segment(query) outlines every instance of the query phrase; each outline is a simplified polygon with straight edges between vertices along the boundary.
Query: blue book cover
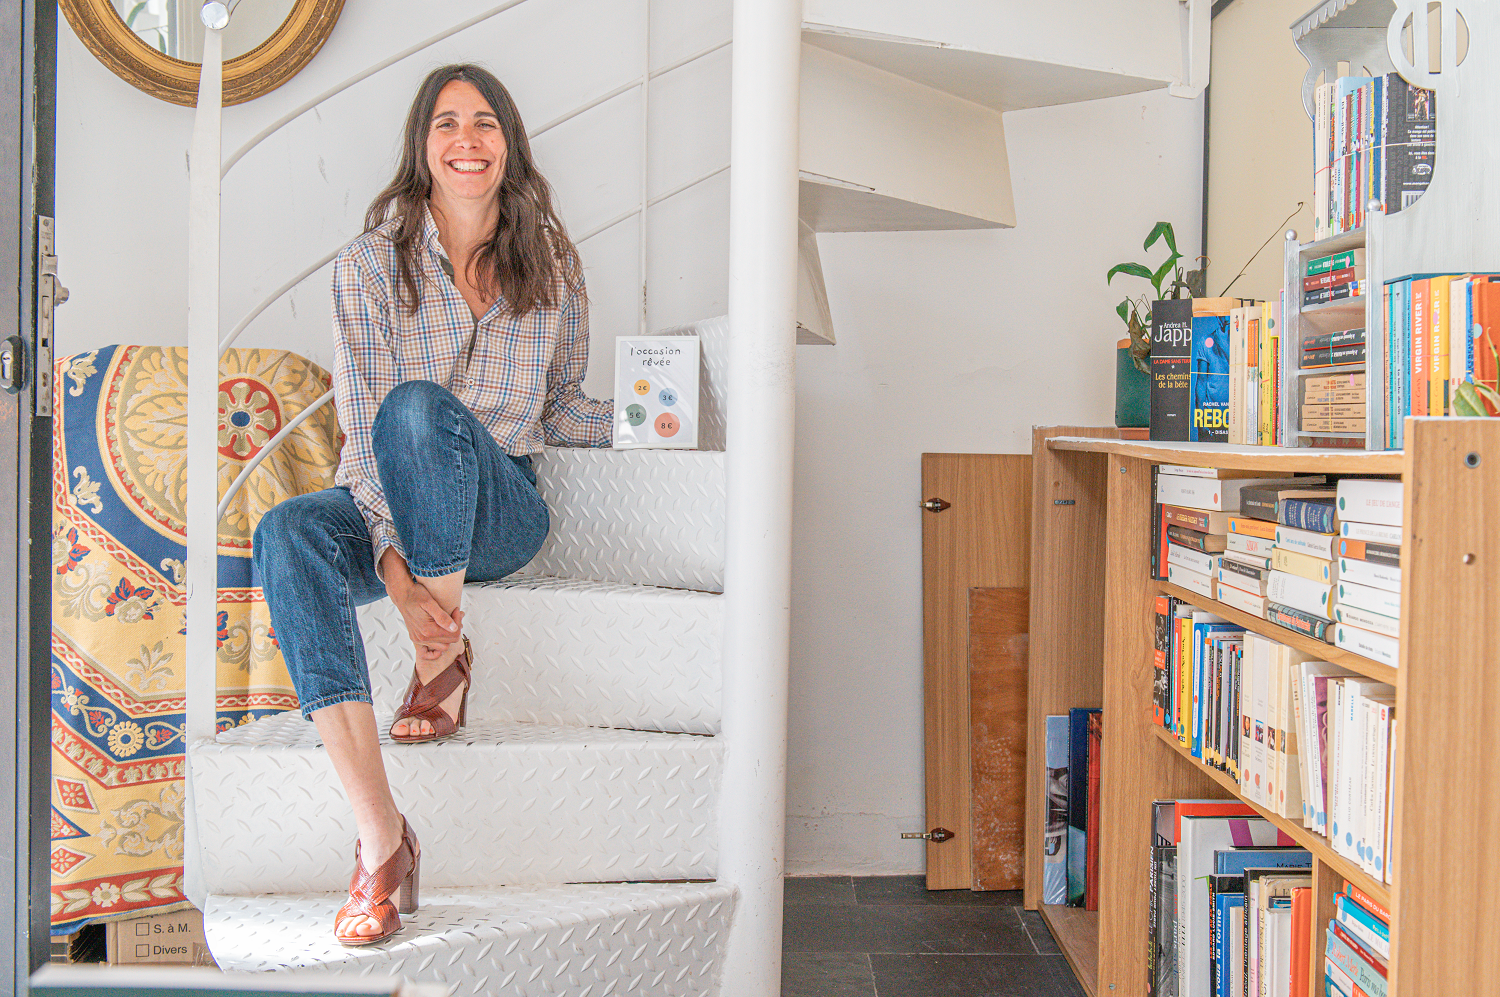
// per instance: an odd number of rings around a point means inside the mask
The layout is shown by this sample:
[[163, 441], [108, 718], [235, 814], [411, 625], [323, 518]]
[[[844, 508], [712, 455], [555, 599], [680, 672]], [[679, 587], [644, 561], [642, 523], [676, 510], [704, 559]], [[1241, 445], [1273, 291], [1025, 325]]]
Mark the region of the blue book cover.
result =
[[1229, 367], [1228, 354], [1229, 316], [1194, 316], [1190, 358], [1191, 441], [1224, 443], [1228, 441]]
[[1272, 848], [1236, 848], [1216, 850], [1214, 854], [1215, 864], [1215, 874], [1230, 874], [1241, 875], [1249, 868], [1311, 868], [1311, 852], [1295, 847], [1277, 847]]
[[1213, 997], [1239, 997], [1240, 991], [1234, 987], [1236, 974], [1234, 970], [1242, 961], [1239, 954], [1243, 948], [1243, 931], [1236, 928], [1233, 912], [1237, 909], [1243, 912], [1245, 901], [1242, 877], [1232, 877], [1240, 886], [1240, 891], [1225, 890], [1215, 894], [1214, 925], [1214, 938]]
[[1082, 907], [1084, 903], [1086, 872], [1087, 814], [1088, 718], [1090, 714], [1102, 712], [1098, 709], [1074, 708], [1069, 713], [1068, 787], [1067, 884], [1067, 905]]
[[1191, 714], [1190, 751], [1193, 757], [1202, 759], [1204, 725], [1203, 708], [1206, 693], [1205, 684], [1206, 662], [1208, 645], [1214, 635], [1228, 633], [1244, 634], [1243, 628], [1227, 622], [1199, 622], [1194, 624], [1193, 657], [1193, 700]]
[[1069, 778], [1069, 717], [1062, 715], [1046, 716], [1046, 744], [1045, 755], [1047, 798], [1047, 812], [1043, 847], [1042, 900], [1044, 904], [1063, 905], [1067, 900], [1067, 886]]

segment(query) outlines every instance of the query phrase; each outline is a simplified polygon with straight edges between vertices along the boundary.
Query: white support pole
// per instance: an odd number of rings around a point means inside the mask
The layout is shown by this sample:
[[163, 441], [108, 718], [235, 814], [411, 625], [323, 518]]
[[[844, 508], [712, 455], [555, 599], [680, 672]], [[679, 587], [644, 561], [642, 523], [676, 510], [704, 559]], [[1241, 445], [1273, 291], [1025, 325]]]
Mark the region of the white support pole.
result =
[[774, 997], [780, 993], [790, 612], [790, 564], [794, 419], [801, 0], [743, 0], [734, 4], [730, 197], [729, 314], [731, 333], [727, 458], [726, 621], [724, 639], [724, 734], [726, 750], [720, 812], [720, 880], [737, 885], [740, 894], [722, 975], [723, 997]]
[[[215, 735], [217, 680], [217, 514], [220, 245], [220, 171], [222, 91], [222, 34], [206, 27], [198, 101], [190, 150], [188, 253], [187, 542], [186, 576], [185, 749]], [[206, 899], [191, 780], [187, 777], [184, 894], [201, 909]]]

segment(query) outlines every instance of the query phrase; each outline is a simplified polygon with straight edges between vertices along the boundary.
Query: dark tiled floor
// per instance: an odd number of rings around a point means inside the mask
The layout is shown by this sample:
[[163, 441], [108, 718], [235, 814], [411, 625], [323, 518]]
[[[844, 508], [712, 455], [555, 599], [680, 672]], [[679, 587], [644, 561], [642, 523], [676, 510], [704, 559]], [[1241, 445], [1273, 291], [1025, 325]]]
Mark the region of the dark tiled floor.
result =
[[855, 877], [790, 878], [786, 881], [782, 997], [1084, 997], [1039, 914], [1022, 910], [1020, 892], [926, 891], [923, 876]]

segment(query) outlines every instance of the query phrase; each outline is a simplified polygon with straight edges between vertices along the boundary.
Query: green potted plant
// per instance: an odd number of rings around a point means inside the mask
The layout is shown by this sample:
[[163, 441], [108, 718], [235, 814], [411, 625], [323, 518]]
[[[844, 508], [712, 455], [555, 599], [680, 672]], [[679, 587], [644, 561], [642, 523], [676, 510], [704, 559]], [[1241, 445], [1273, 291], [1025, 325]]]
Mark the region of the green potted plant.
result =
[[1116, 274], [1138, 277], [1149, 282], [1155, 297], [1143, 293], [1137, 297], [1122, 300], [1115, 309], [1128, 330], [1128, 340], [1120, 340], [1117, 346], [1116, 387], [1116, 425], [1121, 428], [1149, 426], [1150, 402], [1150, 379], [1149, 372], [1151, 303], [1155, 300], [1192, 296], [1193, 290], [1178, 262], [1184, 257], [1177, 249], [1172, 224], [1163, 221], [1157, 223], [1146, 237], [1143, 248], [1149, 251], [1158, 240], [1164, 241], [1169, 253], [1165, 261], [1155, 268], [1143, 263], [1120, 263], [1109, 269], [1106, 279], [1108, 285]]

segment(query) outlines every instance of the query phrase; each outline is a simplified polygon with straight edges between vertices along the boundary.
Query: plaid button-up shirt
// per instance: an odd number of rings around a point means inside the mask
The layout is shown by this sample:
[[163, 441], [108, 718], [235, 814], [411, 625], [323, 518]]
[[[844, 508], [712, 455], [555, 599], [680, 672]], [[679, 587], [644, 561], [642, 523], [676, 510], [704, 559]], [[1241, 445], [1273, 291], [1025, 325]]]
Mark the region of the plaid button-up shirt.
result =
[[612, 402], [589, 399], [580, 389], [588, 361], [588, 313], [585, 293], [569, 293], [559, 278], [558, 306], [538, 308], [524, 315], [512, 315], [501, 297], [478, 321], [450, 277], [452, 271], [429, 211], [418, 250], [421, 289], [419, 309], [410, 314], [396, 299], [396, 247], [385, 235], [397, 225], [393, 221], [353, 241], [335, 258], [332, 289], [335, 336], [334, 386], [339, 420], [346, 437], [335, 484], [348, 487], [370, 530], [376, 565], [388, 546], [403, 554], [380, 483], [371, 444], [371, 427], [383, 399], [400, 382], [423, 379], [445, 386], [469, 408], [508, 455], [539, 453], [544, 443], [567, 446], [608, 446], [612, 437]]

